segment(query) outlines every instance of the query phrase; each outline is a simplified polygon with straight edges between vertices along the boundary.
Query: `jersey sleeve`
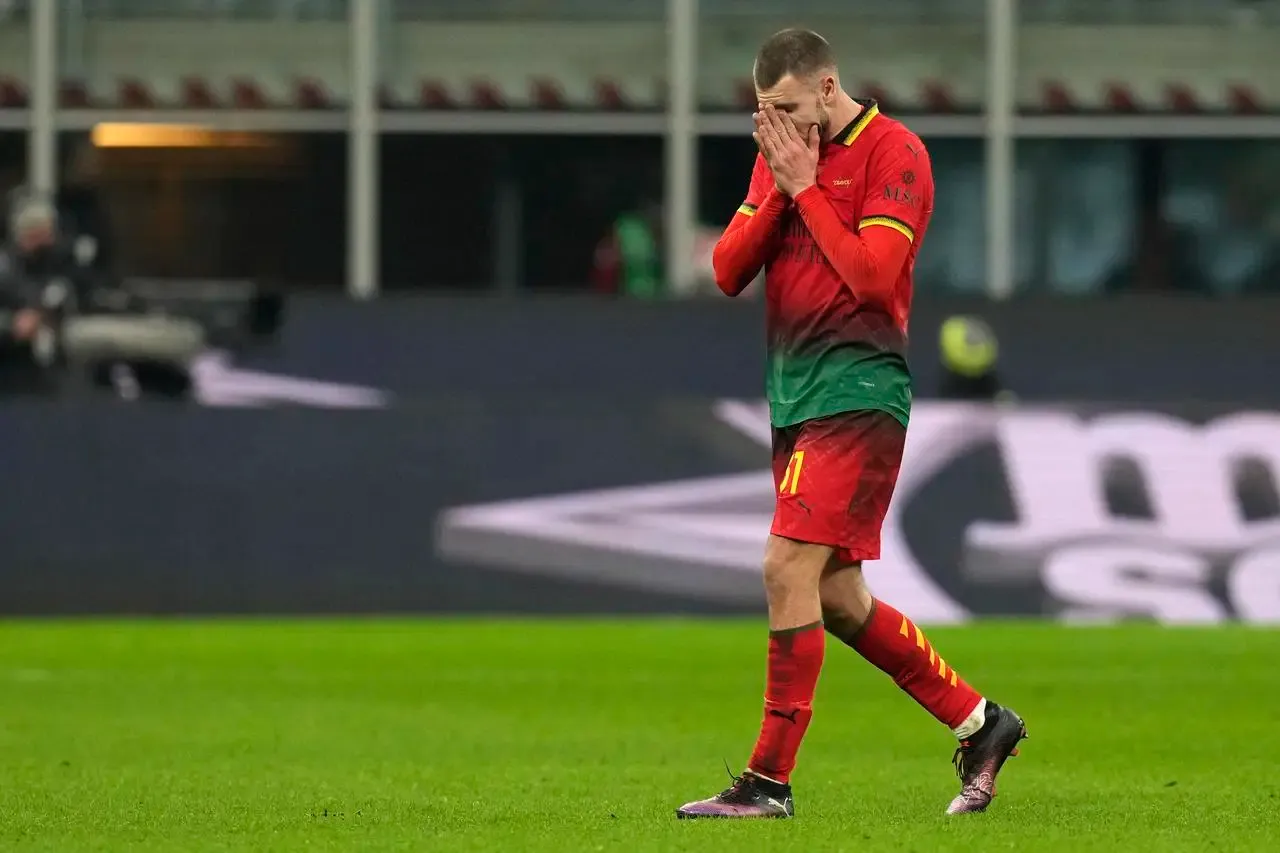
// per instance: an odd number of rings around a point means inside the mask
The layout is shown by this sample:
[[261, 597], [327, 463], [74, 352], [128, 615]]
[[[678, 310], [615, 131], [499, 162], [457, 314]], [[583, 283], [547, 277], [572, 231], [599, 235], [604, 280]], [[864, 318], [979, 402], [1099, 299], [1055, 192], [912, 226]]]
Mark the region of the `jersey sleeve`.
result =
[[933, 206], [933, 180], [928, 154], [922, 142], [914, 134], [902, 133], [886, 137], [873, 153], [868, 172], [867, 193], [858, 230], [875, 226], [887, 227], [897, 231], [914, 243], [917, 234], [923, 230]]
[[773, 175], [762, 154], [757, 153], [746, 198], [737, 211], [748, 216], [754, 215], [767, 196], [774, 183]]
[[729, 296], [735, 296], [743, 291], [758, 274], [777, 247], [780, 236], [779, 222], [788, 205], [788, 198], [775, 189], [772, 173], [761, 155], [756, 160], [746, 198], [737, 210], [713, 251], [713, 267], [717, 286]]

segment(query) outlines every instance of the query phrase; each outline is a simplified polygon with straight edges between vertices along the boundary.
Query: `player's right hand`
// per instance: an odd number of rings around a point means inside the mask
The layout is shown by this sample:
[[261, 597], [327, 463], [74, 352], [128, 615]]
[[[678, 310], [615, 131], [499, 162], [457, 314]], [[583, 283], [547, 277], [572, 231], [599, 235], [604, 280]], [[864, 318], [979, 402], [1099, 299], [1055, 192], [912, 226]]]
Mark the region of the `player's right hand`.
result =
[[[753, 140], [757, 147], [758, 153], [768, 162], [770, 158], [770, 153], [766, 149], [764, 136], [768, 129], [769, 120], [766, 115], [763, 104], [757, 104], [757, 110], [753, 115], [754, 129], [752, 134]], [[777, 187], [775, 179], [775, 185], [781, 193], [781, 187]]]
[[762, 151], [774, 175], [777, 188], [786, 195], [794, 197], [816, 183], [816, 177], [819, 155], [820, 135], [815, 125], [802, 132], [789, 114], [777, 110], [771, 105], [765, 105], [764, 109], [756, 113], [757, 130], [752, 134]]

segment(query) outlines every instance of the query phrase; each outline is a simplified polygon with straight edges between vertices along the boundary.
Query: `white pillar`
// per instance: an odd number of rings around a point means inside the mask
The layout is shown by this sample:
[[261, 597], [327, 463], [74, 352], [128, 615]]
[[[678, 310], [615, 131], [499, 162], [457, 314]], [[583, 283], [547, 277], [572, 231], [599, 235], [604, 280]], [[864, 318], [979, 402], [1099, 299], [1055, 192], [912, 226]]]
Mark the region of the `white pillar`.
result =
[[697, 221], [697, 56], [698, 0], [667, 0], [667, 72], [669, 97], [664, 165], [665, 183], [664, 205], [665, 215], [666, 282], [668, 290], [678, 290], [691, 283], [693, 275], [693, 254]]
[[375, 298], [379, 290], [378, 271], [379, 136], [377, 91], [378, 85], [377, 43], [378, 39], [379, 4], [366, 0], [350, 3], [350, 53], [349, 62], [351, 87], [348, 134], [348, 202], [347, 291], [355, 299]]
[[1015, 83], [1017, 35], [1017, 0], [987, 0], [987, 72], [985, 130], [986, 226], [986, 272], [990, 297], [1001, 300], [1012, 295], [1016, 284], [1015, 254], [1015, 141], [1013, 125], [1016, 113]]
[[27, 185], [36, 193], [52, 196], [57, 190], [57, 139], [56, 114], [59, 85], [58, 62], [58, 0], [33, 0], [31, 10], [30, 122], [28, 136], [28, 172]]

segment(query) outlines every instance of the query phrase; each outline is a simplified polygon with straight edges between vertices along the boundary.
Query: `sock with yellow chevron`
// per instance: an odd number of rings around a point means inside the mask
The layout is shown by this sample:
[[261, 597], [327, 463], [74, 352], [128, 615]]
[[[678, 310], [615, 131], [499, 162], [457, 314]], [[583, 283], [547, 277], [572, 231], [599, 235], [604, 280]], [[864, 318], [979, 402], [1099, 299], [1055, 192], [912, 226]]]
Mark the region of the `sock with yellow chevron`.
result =
[[857, 635], [843, 640], [871, 663], [891, 677], [897, 685], [936, 718], [962, 739], [970, 736], [982, 726], [985, 703], [982, 696], [966, 683], [935, 650], [917, 626], [910, 620], [885, 602], [875, 600], [870, 616]]

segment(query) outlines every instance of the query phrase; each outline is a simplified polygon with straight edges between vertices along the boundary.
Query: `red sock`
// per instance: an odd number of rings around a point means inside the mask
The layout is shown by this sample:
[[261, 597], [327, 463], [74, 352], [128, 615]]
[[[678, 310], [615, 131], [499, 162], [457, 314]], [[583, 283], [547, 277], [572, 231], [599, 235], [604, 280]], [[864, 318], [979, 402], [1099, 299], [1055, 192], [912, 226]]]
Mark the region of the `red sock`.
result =
[[936, 652], [916, 625], [884, 601], [875, 600], [871, 615], [861, 633], [852, 644], [854, 649], [871, 663], [894, 679], [896, 684], [941, 722], [952, 729], [960, 726], [975, 709], [983, 697], [958, 676]]
[[794, 767], [798, 750], [812, 716], [812, 703], [824, 655], [825, 637], [821, 621], [803, 627], [770, 633], [764, 713], [761, 731], [748, 766], [751, 771], [778, 782], [787, 783]]

